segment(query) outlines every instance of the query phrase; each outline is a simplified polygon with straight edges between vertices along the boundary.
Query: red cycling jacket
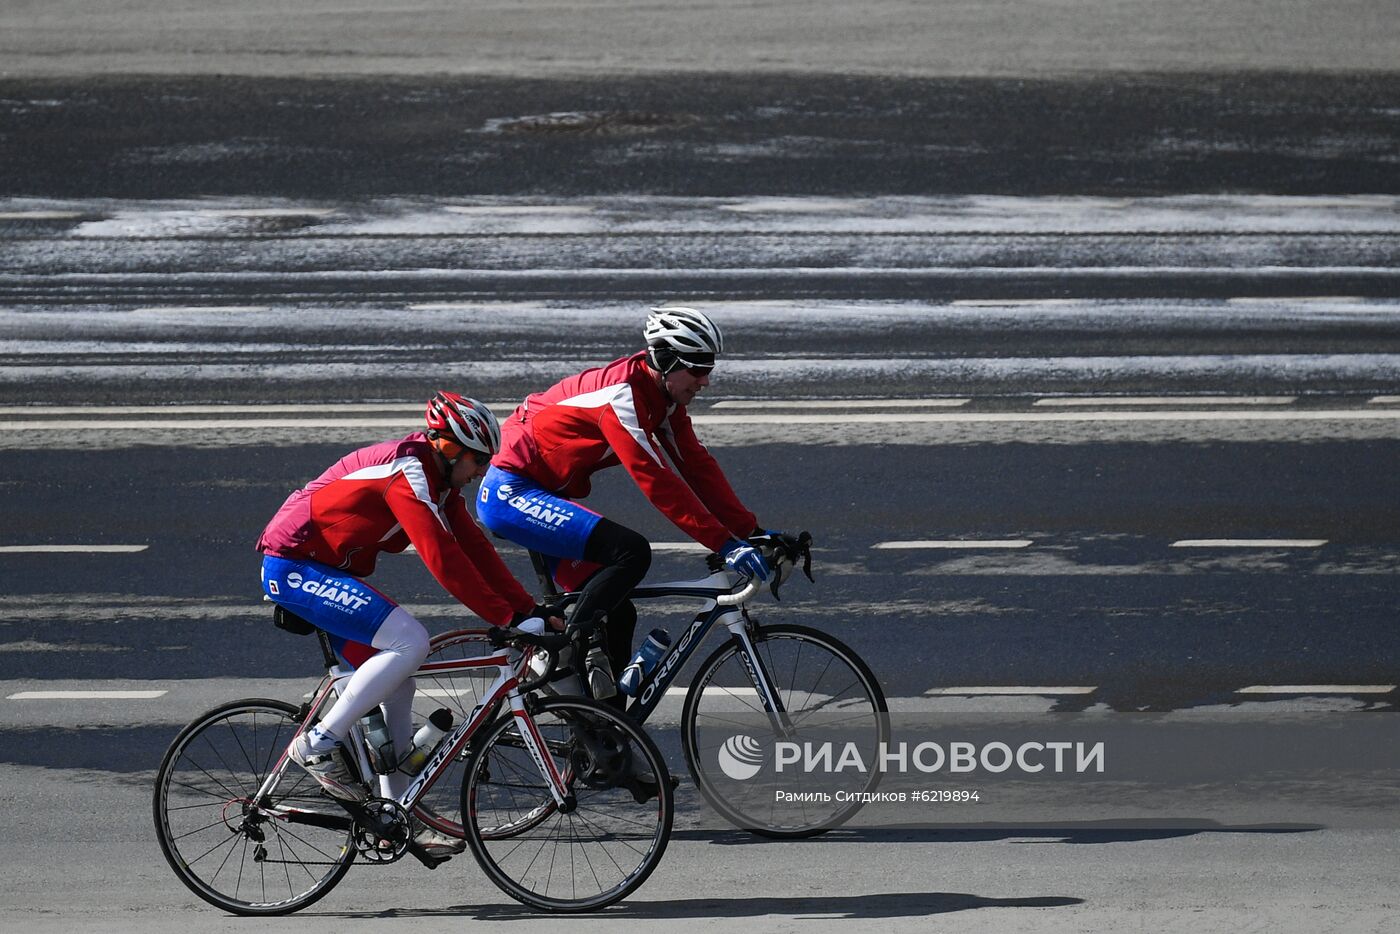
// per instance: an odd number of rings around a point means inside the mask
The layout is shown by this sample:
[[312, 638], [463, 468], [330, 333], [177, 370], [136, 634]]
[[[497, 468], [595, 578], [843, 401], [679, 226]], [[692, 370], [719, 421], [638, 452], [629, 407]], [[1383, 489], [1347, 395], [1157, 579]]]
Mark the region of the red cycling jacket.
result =
[[286, 500], [259, 537], [257, 550], [282, 557], [313, 560], [364, 578], [373, 572], [380, 552], [400, 553], [411, 543], [438, 582], [460, 602], [483, 619], [495, 625], [508, 625], [516, 611], [530, 612], [535, 600], [514, 578], [467, 509], [461, 492], [451, 487], [442, 473], [426, 435], [421, 432], [353, 451]]
[[[569, 377], [543, 392], [529, 396], [502, 425], [502, 448], [492, 462], [496, 467], [531, 479], [562, 496], [580, 500], [591, 491], [591, 474], [619, 463], [625, 467], [649, 501], [686, 534], [717, 552], [730, 537], [750, 536], [757, 521], [738, 499], [714, 458], [697, 439], [685, 407], [670, 402], [646, 364], [645, 351]], [[668, 455], [674, 470], [665, 463]]]

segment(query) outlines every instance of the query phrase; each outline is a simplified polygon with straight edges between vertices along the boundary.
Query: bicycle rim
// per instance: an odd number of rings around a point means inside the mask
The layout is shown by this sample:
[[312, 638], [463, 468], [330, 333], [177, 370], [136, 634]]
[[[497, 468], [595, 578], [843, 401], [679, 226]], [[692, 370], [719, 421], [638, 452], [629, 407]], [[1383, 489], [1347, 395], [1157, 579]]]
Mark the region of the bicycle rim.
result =
[[[355, 858], [346, 815], [301, 768], [291, 764], [272, 793], [255, 807], [251, 799], [278, 761], [298, 729], [295, 706], [274, 700], [251, 699], [233, 702], [210, 711], [187, 726], [175, 739], [159, 767], [153, 798], [153, 816], [161, 851], [181, 881], [202, 899], [226, 911], [243, 915], [277, 915], [296, 911], [320, 899], [341, 880]], [[306, 821], [319, 819], [338, 826], [321, 826]]]
[[[627, 896], [645, 881], [663, 856], [674, 817], [673, 793], [664, 761], [651, 740], [625, 715], [583, 698], [556, 698], [539, 703], [532, 718], [576, 798], [577, 808], [567, 813], [553, 805], [548, 785], [522, 741], [518, 717], [504, 718], [491, 725], [469, 761], [462, 791], [462, 812], [470, 816], [465, 828], [469, 847], [489, 878], [509, 896], [536, 909], [552, 911], [587, 911], [606, 907]], [[583, 733], [594, 742], [603, 736], [620, 755], [622, 782], [600, 780], [577, 768], [576, 750], [588, 744], [579, 738]], [[653, 775], [655, 796], [640, 804], [631, 791], [636, 775]], [[507, 836], [499, 832], [506, 825], [519, 828]]]
[[[683, 747], [691, 774], [705, 799], [722, 817], [740, 828], [768, 837], [791, 838], [814, 836], [846, 822], [862, 807], [859, 795], [873, 791], [881, 779], [879, 751], [889, 736], [888, 710], [882, 690], [863, 660], [837, 639], [808, 627], [784, 625], [755, 628], [751, 640], [795, 731], [784, 739], [801, 743], [839, 737], [839, 743], [854, 742], [869, 770], [810, 778], [793, 768], [782, 774], [765, 769], [748, 776], [726, 774], [721, 757], [749, 752], [755, 765], [778, 738], [764, 709], [737, 639], [725, 644], [703, 662], [687, 694], [682, 716]], [[790, 792], [797, 798], [784, 800], [781, 795]]]

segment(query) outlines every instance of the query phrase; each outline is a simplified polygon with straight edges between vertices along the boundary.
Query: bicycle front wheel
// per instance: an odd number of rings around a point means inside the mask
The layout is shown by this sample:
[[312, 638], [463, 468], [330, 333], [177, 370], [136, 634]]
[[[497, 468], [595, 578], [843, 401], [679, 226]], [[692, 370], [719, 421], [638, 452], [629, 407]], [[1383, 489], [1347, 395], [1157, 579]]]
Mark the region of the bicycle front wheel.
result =
[[619, 901], [640, 886], [660, 862], [668, 842], [674, 816], [674, 797], [666, 766], [656, 746], [631, 719], [613, 709], [584, 698], [560, 697], [531, 704], [531, 718], [556, 766], [577, 801], [573, 809], [555, 807], [547, 780], [526, 746], [521, 717], [503, 717], [488, 726], [474, 743], [461, 790], [467, 843], [488, 877], [509, 896], [536, 909], [555, 911], [593, 911]]
[[[815, 629], [792, 625], [755, 626], [750, 634], [758, 658], [748, 659], [737, 638], [723, 645], [702, 663], [687, 693], [681, 719], [683, 748], [691, 774], [705, 799], [722, 817], [740, 828], [771, 838], [814, 837], [846, 821], [862, 806], [861, 795], [873, 791], [881, 777], [879, 753], [889, 737], [888, 707], [880, 686], [864, 661], [837, 639]], [[834, 774], [804, 775], [796, 767], [782, 773], [761, 767], [774, 743], [780, 739], [791, 742], [834, 742], [840, 750], [852, 742], [868, 769], [844, 769]], [[753, 670], [764, 670], [783, 712], [788, 732], [780, 737], [759, 698]]]
[[269, 774], [283, 762], [283, 754], [299, 727], [294, 705], [268, 699], [246, 699], [217, 707], [185, 727], [172, 743], [158, 770], [153, 799], [153, 815], [160, 848], [177, 877], [199, 897], [221, 909], [240, 915], [277, 915], [293, 912], [320, 899], [340, 881], [355, 860], [350, 818], [322, 792], [318, 783], [296, 764], [286, 764], [278, 782], [261, 800], [253, 800]]

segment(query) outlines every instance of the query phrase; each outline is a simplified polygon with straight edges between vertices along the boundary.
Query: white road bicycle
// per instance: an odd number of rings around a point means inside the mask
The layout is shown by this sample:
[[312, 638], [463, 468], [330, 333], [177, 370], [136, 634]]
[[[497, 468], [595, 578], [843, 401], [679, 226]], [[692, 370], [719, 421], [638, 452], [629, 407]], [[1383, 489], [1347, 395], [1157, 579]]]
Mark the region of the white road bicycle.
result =
[[[329, 671], [306, 705], [261, 698], [234, 701], [205, 713], [180, 731], [159, 766], [153, 798], [153, 815], [161, 850], [181, 881], [203, 900], [237, 915], [279, 915], [302, 909], [328, 894], [356, 861], [381, 866], [411, 855], [432, 869], [440, 862], [412, 841], [418, 821], [464, 839], [490, 880], [515, 900], [544, 911], [588, 911], [616, 903], [643, 883], [664, 855], [675, 813], [672, 786], [660, 751], [629, 717], [587, 698], [527, 696], [522, 675], [534, 653], [560, 649], [571, 637], [496, 630], [493, 651], [464, 658], [428, 660], [415, 675], [422, 685], [466, 678], [478, 697], [474, 706], [446, 734], [402, 796], [351, 803], [334, 799], [286, 755], [288, 745], [332, 704], [351, 672], [340, 668], [324, 633], [279, 607], [276, 616], [280, 627], [318, 635]], [[378, 788], [364, 729], [357, 723], [346, 742], [354, 765], [372, 792]], [[459, 776], [446, 817], [432, 808], [449, 770]]]

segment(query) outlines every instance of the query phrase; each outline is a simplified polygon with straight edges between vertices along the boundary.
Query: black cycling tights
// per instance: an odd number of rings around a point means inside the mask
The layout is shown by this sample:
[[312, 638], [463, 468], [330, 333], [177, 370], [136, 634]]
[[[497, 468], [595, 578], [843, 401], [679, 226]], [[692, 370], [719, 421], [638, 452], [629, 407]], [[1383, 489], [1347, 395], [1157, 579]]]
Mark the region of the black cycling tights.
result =
[[583, 559], [602, 566], [585, 583], [574, 612], [577, 619], [583, 620], [600, 611], [607, 614], [606, 637], [608, 653], [616, 675], [630, 662], [633, 635], [636, 623], [636, 610], [626, 597], [645, 577], [651, 565], [651, 550], [649, 542], [638, 533], [603, 517], [585, 542]]

